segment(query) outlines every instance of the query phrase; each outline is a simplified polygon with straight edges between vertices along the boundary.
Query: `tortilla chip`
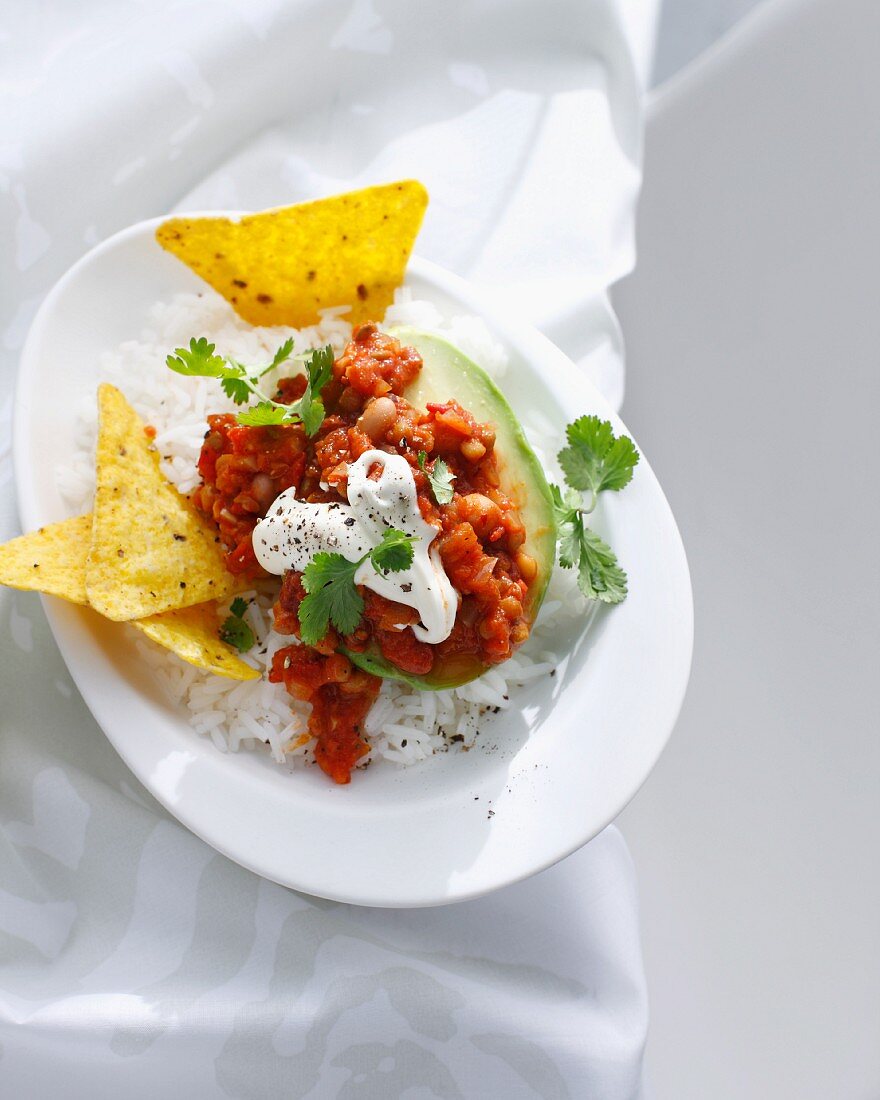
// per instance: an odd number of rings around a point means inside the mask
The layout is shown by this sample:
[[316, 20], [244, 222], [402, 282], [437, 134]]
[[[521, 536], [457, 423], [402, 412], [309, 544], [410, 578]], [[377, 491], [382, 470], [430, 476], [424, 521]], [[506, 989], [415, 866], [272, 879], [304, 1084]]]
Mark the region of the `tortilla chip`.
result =
[[96, 456], [96, 492], [91, 543], [86, 569], [86, 588], [89, 602], [96, 611], [114, 621], [132, 620], [229, 596], [236, 582], [226, 569], [220, 540], [205, 518], [167, 480], [159, 469], [158, 455], [144, 432], [144, 425], [118, 389], [106, 383], [99, 387], [99, 431]]
[[253, 325], [302, 327], [318, 322], [320, 309], [350, 304], [349, 318], [354, 325], [370, 319], [381, 320], [402, 280], [429, 199], [426, 190], [417, 180], [407, 180], [242, 217], [237, 223], [221, 217], [171, 218], [157, 229], [157, 240], [227, 299], [241, 317]]
[[[81, 605], [89, 605], [86, 590], [86, 565], [93, 522], [90, 514], [44, 527], [0, 546], [0, 583], [15, 588], [53, 595]], [[233, 648], [219, 638], [220, 623], [216, 605], [212, 602], [136, 620], [131, 623], [151, 639], [190, 663], [219, 675], [239, 680], [258, 679], [260, 674], [240, 659]]]
[[241, 660], [233, 648], [219, 639], [220, 621], [215, 603], [209, 603], [167, 612], [130, 623], [151, 639], [189, 663], [218, 675], [237, 680], [254, 680], [260, 678], [260, 673]]
[[92, 515], [86, 515], [49, 525], [0, 545], [0, 584], [26, 591], [35, 591], [57, 596], [80, 605], [87, 604], [85, 565], [91, 539]]

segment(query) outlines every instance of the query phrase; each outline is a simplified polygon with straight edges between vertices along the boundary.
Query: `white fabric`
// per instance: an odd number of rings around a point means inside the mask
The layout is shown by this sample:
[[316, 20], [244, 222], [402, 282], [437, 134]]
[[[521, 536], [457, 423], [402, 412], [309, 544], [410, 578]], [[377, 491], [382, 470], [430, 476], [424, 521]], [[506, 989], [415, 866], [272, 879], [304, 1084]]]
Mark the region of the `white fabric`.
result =
[[[128, 773], [88, 714], [54, 647], [37, 597], [3, 590], [0, 601], [0, 1097], [130, 1097], [586, 1097], [613, 1100], [641, 1096], [641, 1055], [648, 1025], [632, 869], [621, 837], [613, 828], [548, 873], [484, 899], [435, 911], [369, 911], [305, 898], [255, 878], [212, 851], [170, 818]], [[619, 341], [604, 290], [632, 266], [633, 209], [639, 183], [640, 95], [657, 5], [608, 0], [522, 2], [377, 0], [11, 4], [6, 5], [0, 169], [4, 424], [0, 436], [0, 538], [17, 533], [9, 456], [9, 394], [27, 325], [52, 282], [89, 246], [127, 223], [176, 208], [261, 207], [411, 174], [425, 181], [433, 198], [418, 251], [489, 288], [555, 338], [618, 401], [623, 390]]]

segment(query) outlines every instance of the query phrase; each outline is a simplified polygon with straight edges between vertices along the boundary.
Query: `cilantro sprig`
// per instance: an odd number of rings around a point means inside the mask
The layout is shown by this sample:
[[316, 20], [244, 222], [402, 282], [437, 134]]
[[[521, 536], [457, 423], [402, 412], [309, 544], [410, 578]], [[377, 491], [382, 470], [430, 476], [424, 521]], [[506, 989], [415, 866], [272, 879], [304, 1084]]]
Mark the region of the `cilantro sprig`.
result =
[[[216, 354], [215, 345], [201, 337], [190, 339], [188, 348], [178, 348], [166, 358], [167, 367], [182, 375], [218, 378], [226, 395], [237, 405], [243, 405], [257, 397], [257, 403], [235, 416], [240, 425], [257, 426], [302, 423], [309, 437], [317, 433], [324, 419], [325, 409], [319, 394], [331, 377], [334, 359], [332, 347], [328, 345], [293, 357], [294, 342], [291, 337], [279, 347], [270, 363], [259, 367], [249, 367], [232, 358]], [[258, 384], [261, 377], [292, 358], [302, 359], [306, 372], [307, 384], [301, 399], [289, 405], [277, 402], [262, 391]]]
[[252, 648], [255, 643], [255, 636], [250, 626], [242, 619], [248, 607], [247, 601], [240, 597], [236, 597], [230, 605], [229, 615], [221, 626], [219, 632], [221, 640], [234, 647], [240, 652], [245, 652]]
[[450, 503], [453, 499], [454, 491], [452, 484], [456, 475], [450, 473], [448, 466], [443, 459], [439, 457], [435, 459], [431, 468], [427, 467], [427, 453], [423, 451], [418, 451], [418, 466], [426, 476], [436, 503], [442, 505]]
[[416, 537], [390, 527], [383, 534], [382, 541], [353, 563], [338, 553], [321, 552], [316, 555], [303, 572], [302, 582], [307, 594], [300, 604], [298, 613], [301, 639], [304, 644], [314, 646], [325, 636], [331, 624], [342, 635], [350, 634], [357, 628], [364, 611], [364, 601], [355, 583], [355, 574], [367, 559], [378, 573], [400, 572], [412, 564], [414, 554], [413, 547]]
[[599, 493], [605, 490], [619, 491], [629, 483], [640, 457], [631, 439], [626, 436], [615, 437], [611, 423], [592, 415], [584, 415], [566, 427], [567, 446], [560, 451], [558, 457], [568, 485], [573, 489], [592, 494], [591, 510]]
[[[619, 491], [631, 481], [639, 455], [631, 439], [626, 436], [615, 437], [611, 423], [594, 416], [581, 416], [566, 428], [567, 445], [559, 452], [558, 459], [569, 488], [564, 491], [555, 485], [550, 485], [559, 543], [559, 563], [565, 568], [576, 568], [579, 589], [587, 599], [613, 604], [622, 602], [627, 596], [627, 578], [613, 551], [587, 524], [587, 517], [594, 511], [600, 492]], [[585, 507], [583, 496], [589, 492], [589, 500]]]

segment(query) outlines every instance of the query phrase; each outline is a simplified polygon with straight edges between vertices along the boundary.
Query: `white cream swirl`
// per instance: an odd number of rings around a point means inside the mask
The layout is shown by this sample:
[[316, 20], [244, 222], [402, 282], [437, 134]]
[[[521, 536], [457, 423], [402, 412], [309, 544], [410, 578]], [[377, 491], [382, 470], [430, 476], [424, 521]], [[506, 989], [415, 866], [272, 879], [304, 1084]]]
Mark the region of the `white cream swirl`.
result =
[[[447, 639], [453, 629], [459, 598], [446, 574], [437, 548], [432, 545], [439, 531], [421, 516], [412, 470], [404, 457], [373, 449], [366, 452], [348, 468], [348, 503], [310, 503], [298, 500], [292, 487], [279, 495], [253, 533], [253, 547], [258, 561], [268, 572], [279, 575], [289, 570], [303, 571], [319, 551], [338, 553], [350, 561], [357, 561], [381, 542], [383, 531], [394, 528], [416, 537], [412, 566], [397, 573], [379, 574], [367, 559], [355, 573], [355, 582], [390, 600], [416, 609], [422, 621], [412, 627], [418, 640], [435, 644]], [[367, 476], [375, 464], [382, 467], [378, 480]]]

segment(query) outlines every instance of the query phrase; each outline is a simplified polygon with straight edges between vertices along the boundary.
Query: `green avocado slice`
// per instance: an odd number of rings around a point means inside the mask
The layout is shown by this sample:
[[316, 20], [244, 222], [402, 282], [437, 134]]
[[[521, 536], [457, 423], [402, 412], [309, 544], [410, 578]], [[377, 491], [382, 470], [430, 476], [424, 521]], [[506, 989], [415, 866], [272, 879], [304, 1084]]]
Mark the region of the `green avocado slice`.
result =
[[[524, 611], [530, 624], [534, 621], [540, 608], [555, 561], [556, 534], [551, 495], [542, 467], [527, 441], [519, 421], [506, 399], [487, 373], [451, 343], [439, 335], [407, 327], [393, 329], [393, 335], [403, 344], [415, 347], [423, 358], [423, 370], [403, 395], [409, 402], [419, 408], [454, 398], [480, 421], [491, 423], [496, 430], [496, 449], [502, 486], [517, 505], [527, 533], [524, 549], [537, 561], [538, 574], [530, 589]], [[461, 685], [480, 676], [488, 668], [473, 658], [453, 655], [440, 662], [425, 676], [413, 675], [402, 671], [388, 661], [374, 645], [362, 653], [343, 650], [357, 666], [379, 677], [397, 679], [423, 690], [443, 690]]]

